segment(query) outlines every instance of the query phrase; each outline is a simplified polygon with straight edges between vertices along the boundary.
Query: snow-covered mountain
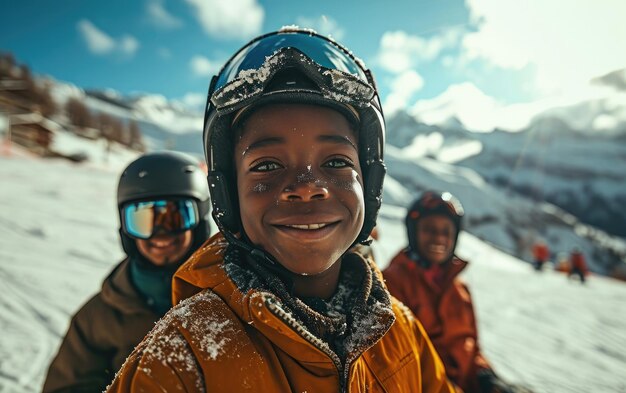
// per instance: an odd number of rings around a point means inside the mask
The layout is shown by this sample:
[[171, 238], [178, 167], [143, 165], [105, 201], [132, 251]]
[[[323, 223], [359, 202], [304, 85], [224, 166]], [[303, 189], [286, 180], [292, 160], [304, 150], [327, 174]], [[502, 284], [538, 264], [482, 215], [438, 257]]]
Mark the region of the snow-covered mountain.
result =
[[[57, 350], [69, 324], [71, 315], [92, 295], [98, 291], [102, 280], [123, 256], [118, 237], [115, 192], [121, 166], [108, 166], [92, 162], [76, 165], [66, 161], [22, 156], [17, 148], [10, 157], [0, 156], [0, 275], [4, 290], [0, 302], [0, 393], [32, 393], [40, 391], [48, 365]], [[529, 386], [536, 393], [609, 393], [626, 391], [626, 359], [623, 354], [626, 343], [626, 314], [622, 311], [626, 300], [626, 283], [592, 275], [585, 286], [549, 269], [540, 275], [523, 262], [504, 253], [466, 232], [460, 235], [458, 254], [471, 262], [463, 274], [470, 288], [477, 312], [481, 347], [497, 372], [507, 380]], [[381, 268], [405, 245], [404, 208], [384, 203], [379, 220], [380, 238], [374, 245], [374, 252]], [[435, 170], [439, 176], [463, 177], [463, 172], [455, 172], [455, 167], [439, 167], [431, 160], [420, 166], [410, 166], [410, 170], [425, 168], [415, 175], [424, 176]], [[474, 185], [476, 198], [483, 198], [479, 191], [480, 179], [470, 177], [453, 192]], [[387, 201], [400, 195], [389, 188]], [[400, 186], [400, 182], [390, 177], [386, 185]], [[111, 161], [125, 160], [126, 156], [115, 153]], [[489, 200], [485, 205], [498, 202]]]
[[[414, 116], [401, 111], [388, 120], [387, 135], [388, 153], [386, 161], [391, 175], [413, 194], [417, 191], [432, 188], [449, 190], [456, 194], [466, 206], [468, 231], [489, 241], [520, 257], [531, 258], [527, 254], [530, 244], [540, 238], [548, 242], [554, 252], [567, 251], [574, 246], [583, 246], [592, 258], [596, 271], [607, 273], [626, 272], [626, 248], [623, 241], [626, 236], [626, 186], [626, 129], [621, 121], [613, 121], [614, 127], [593, 130], [576, 128], [595, 124], [593, 118], [620, 118], [626, 107], [618, 94], [613, 100], [606, 99], [581, 103], [571, 107], [552, 109], [537, 116], [528, 127], [518, 132], [494, 131], [490, 133], [469, 132], [454, 118], [441, 125], [425, 125]], [[404, 206], [409, 202], [393, 201]]]
[[202, 131], [203, 114], [187, 107], [181, 102], [167, 100], [164, 96], [153, 94], [138, 94], [130, 96], [124, 96], [113, 90], [91, 90], [85, 91], [73, 85], [57, 81], [51, 81], [52, 94], [57, 103], [62, 106], [71, 98], [77, 98], [84, 102], [93, 113], [104, 113], [125, 121], [133, 120], [137, 121], [150, 150], [168, 148], [203, 155], [203, 150], [198, 136]]
[[613, 129], [607, 133], [596, 132], [592, 137], [587, 132], [569, 127], [567, 123], [558, 117], [542, 117], [533, 122], [529, 128], [515, 134], [499, 131], [486, 135], [477, 135], [483, 146], [483, 153], [464, 160], [458, 164], [476, 170], [492, 184], [513, 190], [534, 200], [550, 202], [577, 216], [580, 220], [617, 236], [626, 237], [626, 208], [626, 144], [626, 134]]
[[[588, 286], [581, 286], [550, 270], [538, 275], [520, 259], [529, 260], [528, 248], [538, 237], [548, 241], [554, 252], [581, 247], [594, 271], [607, 274], [617, 266], [623, 268], [626, 251], [624, 228], [626, 137], [626, 102], [617, 96], [544, 111], [529, 126], [515, 133], [502, 131], [471, 133], [453, 111], [431, 126], [402, 111], [388, 118], [386, 163], [390, 175], [385, 179], [384, 202], [379, 219], [380, 238], [374, 252], [382, 268], [405, 243], [404, 209], [420, 190], [431, 189], [449, 190], [461, 199], [467, 214], [457, 253], [472, 262], [465, 275], [476, 303], [483, 349], [498, 372], [511, 381], [528, 384], [536, 392], [626, 392], [623, 349], [626, 345], [626, 284], [592, 275]], [[40, 160], [15, 149], [10, 157], [0, 156], [0, 278], [7, 289], [0, 302], [0, 392], [39, 392], [47, 367], [74, 312], [95, 291], [122, 254], [118, 238], [114, 200], [119, 171], [139, 153], [117, 146], [110, 152], [104, 143], [80, 138], [62, 130], [55, 135], [55, 148], [65, 153], [85, 153], [90, 159], [80, 166], [57, 160]], [[107, 113], [121, 119], [138, 121], [151, 149], [170, 148], [202, 155], [202, 115], [157, 95], [144, 94], [125, 97], [113, 91], [88, 91], [60, 82], [54, 82], [52, 94], [61, 105], [71, 97], [81, 98], [92, 111]]]
[[[386, 181], [385, 202], [404, 207], [421, 191], [432, 188], [453, 191], [466, 206], [468, 231], [517, 256], [530, 260], [528, 253], [531, 244], [539, 238], [549, 242], [554, 252], [568, 251], [575, 246], [582, 247], [589, 257], [592, 269], [603, 274], [619, 272], [626, 274], [626, 246], [623, 241], [607, 235], [626, 237], [626, 208], [625, 168], [626, 146], [622, 143], [626, 138], [626, 94], [584, 102], [569, 107], [554, 108], [538, 115], [528, 128], [515, 133], [496, 130], [490, 133], [469, 132], [458, 117], [450, 117], [436, 125], [425, 124], [412, 115], [400, 110], [387, 119], [387, 164], [390, 176]], [[137, 120], [151, 150], [165, 148], [180, 150], [202, 156], [202, 114], [189, 109], [179, 102], [171, 102], [161, 96], [144, 94], [127, 97], [110, 90], [85, 92], [77, 87], [60, 82], [53, 82], [53, 95], [61, 105], [71, 97], [81, 98], [93, 112], [103, 112], [125, 120]], [[594, 137], [579, 127], [595, 125]]]
[[544, 116], [551, 117], [557, 116], [566, 121], [572, 128], [581, 130], [610, 132], [615, 131], [623, 131], [626, 122], [626, 68], [592, 80], [589, 84], [578, 86], [568, 86], [565, 90], [555, 91], [539, 99], [528, 102], [510, 103], [502, 102], [486, 94], [470, 81], [452, 85], [438, 96], [428, 99], [421, 99], [405, 110], [425, 123], [446, 127], [450, 119], [457, 119], [469, 130], [476, 132], [490, 132], [495, 129], [502, 129], [510, 131], [518, 131], [528, 127], [532, 121]]

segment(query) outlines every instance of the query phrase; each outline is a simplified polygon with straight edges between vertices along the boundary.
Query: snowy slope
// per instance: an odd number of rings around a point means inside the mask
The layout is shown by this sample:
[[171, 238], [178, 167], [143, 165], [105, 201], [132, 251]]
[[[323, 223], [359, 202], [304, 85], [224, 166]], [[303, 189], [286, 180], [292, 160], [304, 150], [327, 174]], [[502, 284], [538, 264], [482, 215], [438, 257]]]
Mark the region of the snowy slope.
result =
[[[469, 286], [477, 312], [480, 345], [495, 370], [509, 381], [527, 385], [537, 392], [599, 392], [626, 392], [626, 375], [623, 371], [626, 364], [626, 340], [624, 303], [626, 294], [626, 286], [623, 282], [592, 276], [587, 288], [576, 282], [570, 282], [561, 274], [551, 270], [538, 274], [524, 263], [464, 232], [459, 238], [458, 255], [471, 263], [462, 275]], [[385, 266], [398, 249], [405, 246], [405, 229], [400, 223], [405, 215], [404, 209], [384, 206], [379, 219], [380, 237], [376, 245], [381, 266]]]
[[156, 94], [138, 94], [127, 97], [113, 90], [95, 90], [86, 92], [82, 89], [72, 84], [54, 80], [49, 80], [53, 97], [59, 106], [63, 107], [70, 98], [82, 100], [92, 113], [104, 113], [115, 117], [127, 123], [132, 120], [137, 121], [143, 133], [147, 143], [151, 149], [159, 149], [168, 148], [200, 154], [204, 154], [198, 136], [202, 131], [203, 114], [199, 111], [188, 108], [179, 102], [167, 100], [164, 96]]
[[[118, 224], [115, 207], [115, 189], [120, 167], [110, 168], [100, 165], [77, 166], [64, 161], [36, 159], [15, 155], [11, 157], [0, 156], [0, 274], [4, 290], [0, 301], [0, 391], [4, 393], [39, 392], [49, 362], [54, 355], [68, 325], [70, 316], [99, 288], [101, 281], [123, 256], [117, 237]], [[509, 380], [527, 384], [537, 392], [626, 392], [626, 312], [626, 284], [593, 276], [587, 286], [568, 281], [561, 275], [550, 271], [540, 274], [533, 273], [528, 265], [497, 250], [464, 232], [460, 238], [459, 255], [472, 261], [465, 274], [476, 304], [483, 348], [496, 370]], [[404, 245], [403, 208], [384, 205], [379, 223], [380, 237], [375, 253], [382, 267]], [[387, 184], [401, 185], [393, 180]]]
[[[388, 120], [387, 145], [387, 164], [391, 175], [398, 179], [408, 193], [413, 195], [426, 188], [437, 188], [456, 192], [472, 217], [467, 231], [490, 241], [520, 257], [531, 258], [525, 254], [531, 244], [539, 238], [549, 242], [555, 252], [568, 251], [584, 236], [588, 253], [595, 255], [593, 265], [597, 272], [626, 275], [626, 228], [623, 224], [626, 219], [626, 170], [626, 135], [617, 121], [613, 128], [595, 131], [572, 128], [572, 123], [577, 127], [588, 126], [594, 112], [599, 119], [611, 115], [619, 119], [623, 109], [618, 98], [586, 102], [573, 107], [555, 108], [542, 114], [526, 129], [514, 133], [496, 130], [490, 133], [469, 133], [460, 121], [451, 118], [445, 125], [427, 125], [401, 110]], [[412, 198], [402, 201], [393, 195], [386, 201], [405, 207]]]
[[524, 195], [553, 203], [570, 212], [589, 224], [602, 228], [606, 231], [622, 237], [626, 237], [626, 229], [623, 224], [626, 219], [626, 212], [623, 208], [626, 198], [626, 155], [625, 134], [603, 133], [589, 134], [589, 130], [570, 128], [567, 122], [557, 117], [544, 117], [537, 120], [528, 128], [518, 133], [512, 133], [497, 131], [490, 134], [476, 134], [483, 147], [482, 153], [459, 162], [458, 165], [470, 167], [478, 172], [490, 182], [503, 188], [508, 188]]
[[499, 187], [489, 183], [477, 172], [472, 169], [445, 163], [432, 158], [407, 155], [404, 150], [388, 145], [385, 159], [391, 180], [386, 181], [384, 202], [406, 208], [419, 192], [429, 189], [450, 191], [459, 198], [465, 207], [466, 215], [464, 226], [467, 231], [489, 242], [510, 253], [531, 261], [532, 257], [529, 253], [532, 244], [540, 238], [548, 242], [553, 252], [568, 252], [574, 247], [580, 247], [589, 258], [589, 264], [594, 271], [605, 274], [615, 268], [615, 262], [608, 250], [613, 248], [626, 254], [626, 242], [622, 239], [609, 236], [596, 228], [590, 227], [582, 223], [575, 217], [548, 203], [539, 203], [511, 192], [505, 187]]
[[[626, 209], [621, 208], [626, 202], [626, 170], [626, 146], [623, 142], [626, 134], [626, 93], [615, 92], [565, 106], [552, 107], [539, 113], [527, 128], [514, 133], [500, 131], [489, 133], [469, 132], [452, 106], [443, 112], [451, 112], [435, 125], [425, 124], [415, 116], [428, 120], [428, 112], [420, 111], [410, 114], [400, 110], [387, 119], [387, 144], [399, 148], [395, 155], [399, 159], [422, 164], [418, 159], [424, 157], [446, 163], [469, 167], [491, 184], [531, 200], [547, 201], [576, 216], [579, 220], [616, 236], [626, 237]], [[202, 156], [202, 114], [157, 94], [141, 94], [127, 98], [112, 90], [90, 91], [86, 93], [81, 89], [70, 84], [53, 81], [53, 95], [61, 106], [71, 97], [82, 98], [93, 112], [104, 112], [126, 121], [133, 119], [138, 122], [150, 149], [176, 149]], [[602, 264], [615, 266], [617, 257], [605, 255], [601, 258], [613, 260]], [[387, 164], [392, 172], [394, 161]], [[428, 179], [421, 179], [422, 184], [429, 184]]]

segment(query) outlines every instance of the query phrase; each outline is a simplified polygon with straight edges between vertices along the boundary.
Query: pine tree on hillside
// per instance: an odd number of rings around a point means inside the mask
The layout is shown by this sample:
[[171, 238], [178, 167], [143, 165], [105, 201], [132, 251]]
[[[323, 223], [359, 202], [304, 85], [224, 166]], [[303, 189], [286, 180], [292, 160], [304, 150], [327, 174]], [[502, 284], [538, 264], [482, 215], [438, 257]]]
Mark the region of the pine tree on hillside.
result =
[[135, 120], [131, 120], [129, 127], [129, 137], [130, 135], [129, 147], [136, 150], [143, 152], [145, 151], [145, 146], [143, 140], [143, 136], [140, 129], [138, 124]]
[[4, 52], [0, 52], [0, 77], [3, 79], [16, 79], [17, 77], [15, 70], [16, 70], [16, 62], [14, 57], [12, 53]]
[[50, 83], [47, 81], [45, 81], [42, 86], [37, 86], [35, 91], [36, 97], [36, 101], [39, 106], [41, 112], [44, 116], [49, 117], [54, 114], [58, 112], [58, 106], [52, 97], [50, 90]]
[[120, 135], [119, 130], [118, 121], [112, 116], [105, 113], [99, 113], [97, 116], [96, 125], [101, 131], [102, 136], [106, 139], [112, 141], [118, 141]]
[[70, 98], [67, 102], [65, 108], [66, 113], [71, 123], [76, 126], [84, 128], [93, 127], [95, 122], [91, 113], [84, 103], [77, 98]]

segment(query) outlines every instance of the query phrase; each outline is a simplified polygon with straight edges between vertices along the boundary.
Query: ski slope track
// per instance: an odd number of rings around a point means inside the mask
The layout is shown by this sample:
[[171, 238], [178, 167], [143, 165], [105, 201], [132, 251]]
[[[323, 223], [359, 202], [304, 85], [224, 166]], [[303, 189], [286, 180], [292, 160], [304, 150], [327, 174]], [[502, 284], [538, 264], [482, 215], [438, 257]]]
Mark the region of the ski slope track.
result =
[[[111, 269], [123, 256], [118, 238], [115, 193], [119, 172], [131, 157], [124, 156], [109, 157], [108, 164], [87, 164], [78, 166], [64, 161], [38, 159], [13, 153], [10, 157], [0, 156], [0, 278], [3, 290], [0, 305], [0, 393], [40, 392], [48, 365], [57, 350], [72, 315], [87, 299], [98, 291], [102, 281]], [[626, 284], [594, 275], [583, 285], [551, 270], [535, 273], [529, 265], [502, 252], [468, 233], [461, 233], [458, 255], [471, 261], [463, 276], [469, 285], [477, 309], [481, 346], [497, 372], [510, 381], [527, 385], [536, 392], [626, 392]], [[380, 240], [375, 244], [375, 255], [383, 268], [405, 242], [403, 222], [404, 209], [384, 204], [379, 221]]]

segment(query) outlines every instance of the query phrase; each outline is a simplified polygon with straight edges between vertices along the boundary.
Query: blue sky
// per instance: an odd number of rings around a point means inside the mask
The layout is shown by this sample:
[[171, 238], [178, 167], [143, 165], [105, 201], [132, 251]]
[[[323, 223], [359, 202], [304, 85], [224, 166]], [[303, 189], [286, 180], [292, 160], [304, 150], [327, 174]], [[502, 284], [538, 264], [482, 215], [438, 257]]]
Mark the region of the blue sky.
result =
[[35, 71], [86, 88], [111, 88], [124, 93], [147, 92], [198, 105], [204, 98], [210, 76], [234, 51], [258, 34], [294, 24], [332, 35], [365, 61], [376, 75], [386, 109], [411, 108], [432, 113], [444, 106], [452, 105], [466, 123], [473, 122], [477, 128], [490, 125], [496, 120], [479, 119], [475, 113], [495, 108], [504, 112], [547, 99], [582, 91], [591, 78], [626, 67], [626, 52], [623, 48], [626, 31], [622, 18], [626, 13], [626, 2], [615, 0], [544, 1], [482, 0], [330, 1], [227, 0], [157, 0], [123, 1], [66, 0], [62, 2], [24, 0], [3, 6], [3, 22], [0, 26], [0, 50], [9, 51]]

